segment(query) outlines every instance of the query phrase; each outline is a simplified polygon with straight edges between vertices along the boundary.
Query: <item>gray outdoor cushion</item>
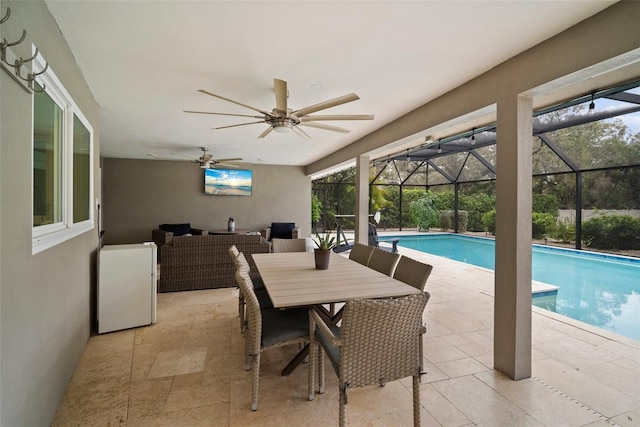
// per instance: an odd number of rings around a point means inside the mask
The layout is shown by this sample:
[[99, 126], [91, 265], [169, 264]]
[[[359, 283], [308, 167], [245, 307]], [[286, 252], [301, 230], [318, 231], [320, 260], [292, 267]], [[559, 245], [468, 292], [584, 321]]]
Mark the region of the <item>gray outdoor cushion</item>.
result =
[[309, 333], [309, 321], [307, 309], [288, 309], [284, 310], [274, 309], [262, 311], [262, 347], [267, 347], [299, 337], [308, 337]]
[[[318, 341], [325, 351], [330, 360], [331, 363], [334, 368], [335, 372], [339, 375], [340, 348], [332, 345], [323, 333], [316, 329], [315, 335]], [[335, 326], [330, 328], [335, 337], [340, 337], [340, 328], [337, 326]]]

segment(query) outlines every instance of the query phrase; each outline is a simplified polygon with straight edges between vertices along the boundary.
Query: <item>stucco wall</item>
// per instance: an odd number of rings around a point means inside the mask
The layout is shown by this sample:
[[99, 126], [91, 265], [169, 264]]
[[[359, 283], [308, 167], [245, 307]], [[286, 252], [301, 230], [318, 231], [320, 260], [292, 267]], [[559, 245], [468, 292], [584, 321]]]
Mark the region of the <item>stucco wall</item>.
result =
[[[32, 256], [32, 96], [26, 92], [4, 72], [0, 72], [0, 265], [0, 411], [0, 426], [49, 426], [90, 334], [92, 293], [95, 286], [95, 262], [98, 238], [94, 230]], [[94, 129], [95, 150], [99, 153], [99, 130], [98, 107], [86, 83], [44, 2], [40, 1], [2, 1], [1, 10], [3, 16], [7, 6], [11, 7], [11, 18], [0, 27], [2, 37], [16, 41], [24, 29], [28, 32], [25, 42], [12, 48], [15, 54], [27, 58], [31, 56], [31, 43], [35, 44], [85, 115]], [[96, 173], [94, 181], [95, 193], [99, 198], [99, 177]]]
[[151, 239], [151, 230], [163, 223], [178, 223], [189, 222], [194, 228], [213, 229], [226, 229], [228, 217], [234, 217], [238, 229], [260, 230], [273, 222], [295, 222], [305, 236], [311, 236], [311, 178], [304, 175], [303, 167], [239, 164], [240, 168], [253, 170], [252, 196], [216, 196], [204, 194], [204, 171], [191, 162], [105, 158], [102, 162], [103, 179], [102, 222], [105, 231], [103, 243], [110, 244], [134, 243]]

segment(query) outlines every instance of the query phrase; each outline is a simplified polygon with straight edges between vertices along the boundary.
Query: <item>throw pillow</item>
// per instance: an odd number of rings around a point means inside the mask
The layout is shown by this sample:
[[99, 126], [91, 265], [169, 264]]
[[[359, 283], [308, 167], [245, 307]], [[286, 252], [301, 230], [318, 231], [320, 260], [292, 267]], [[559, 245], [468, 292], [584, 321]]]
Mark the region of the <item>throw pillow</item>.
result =
[[277, 238], [290, 239], [292, 238], [292, 233], [295, 227], [295, 223], [271, 223], [271, 233], [270, 235], [271, 239]]
[[171, 232], [176, 236], [182, 236], [190, 233], [191, 231], [190, 223], [185, 223], [181, 224], [160, 224], [160, 230]]

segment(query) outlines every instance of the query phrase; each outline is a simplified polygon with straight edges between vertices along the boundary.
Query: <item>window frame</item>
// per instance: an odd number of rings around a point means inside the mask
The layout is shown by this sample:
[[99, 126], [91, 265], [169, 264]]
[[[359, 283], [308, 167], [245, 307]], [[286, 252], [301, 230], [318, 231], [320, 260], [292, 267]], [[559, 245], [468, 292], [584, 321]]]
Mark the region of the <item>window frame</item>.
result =
[[[61, 205], [62, 210], [60, 222], [38, 226], [34, 226], [32, 220], [32, 254], [38, 253], [93, 229], [95, 225], [94, 217], [95, 213], [92, 204], [94, 197], [94, 131], [92, 126], [58, 78], [49, 66], [46, 71], [36, 77], [37, 83], [44, 88], [44, 92], [62, 109], [62, 138], [61, 149], [62, 163], [61, 196], [62, 200]], [[73, 223], [73, 184], [74, 117], [78, 119], [89, 133], [89, 198], [88, 203], [89, 219]], [[34, 184], [33, 172], [35, 159], [34, 153], [35, 141], [33, 133], [35, 122], [35, 107], [34, 94], [31, 98], [31, 188], [31, 215], [35, 212], [33, 188]], [[44, 69], [46, 62], [39, 52], [33, 61], [34, 69]], [[32, 46], [33, 54], [37, 53], [36, 48]]]

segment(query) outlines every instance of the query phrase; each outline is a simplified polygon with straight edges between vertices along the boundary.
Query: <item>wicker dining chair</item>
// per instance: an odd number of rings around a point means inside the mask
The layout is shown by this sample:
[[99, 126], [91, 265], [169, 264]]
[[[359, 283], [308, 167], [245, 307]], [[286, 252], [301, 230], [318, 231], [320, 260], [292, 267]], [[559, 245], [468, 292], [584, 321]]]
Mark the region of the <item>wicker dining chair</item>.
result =
[[356, 242], [353, 246], [349, 255], [349, 259], [357, 262], [363, 265], [367, 266], [372, 253], [375, 248], [371, 246], [367, 246]]
[[371, 255], [369, 259], [368, 266], [373, 269], [389, 276], [393, 274], [400, 257], [400, 254], [396, 253], [392, 253], [378, 248], [374, 248]]
[[[240, 320], [240, 325], [241, 333], [244, 333], [245, 327], [245, 300], [244, 295], [241, 289], [239, 287], [238, 300], [238, 313]], [[240, 265], [238, 258], [240, 253], [236, 246], [233, 245], [229, 247], [228, 251], [234, 263], [235, 271], [238, 272]]]
[[302, 238], [292, 239], [285, 239], [275, 238], [271, 240], [272, 248], [272, 253], [297, 252], [307, 252], [307, 246], [306, 239]]
[[[235, 268], [236, 273], [242, 271], [249, 274], [250, 270], [250, 266], [242, 252], [237, 252], [237, 256], [233, 257], [237, 250], [235, 245], [229, 248], [229, 252], [234, 259]], [[238, 283], [239, 289], [239, 307], [240, 327], [241, 333], [244, 333], [246, 328], [246, 298], [239, 283]], [[257, 289], [254, 287], [253, 289], [259, 302], [261, 309], [269, 309], [273, 308], [273, 304], [265, 288]], [[251, 279], [252, 287], [255, 282]], [[236, 283], [238, 280], [236, 275], [236, 277]]]
[[336, 336], [336, 328], [329, 328], [315, 310], [309, 310], [310, 355], [308, 392], [310, 401], [314, 399], [316, 370], [318, 364], [319, 392], [324, 393], [324, 354], [325, 350], [338, 377], [339, 397], [339, 426], [346, 426], [347, 388], [377, 384], [383, 385], [387, 382], [398, 380], [409, 376], [413, 376], [413, 410], [414, 426], [420, 426], [420, 399], [419, 386], [422, 364], [420, 348], [422, 344], [422, 336], [426, 331], [422, 322], [422, 316], [430, 295], [425, 292], [394, 299], [364, 299], [347, 301], [344, 311], [340, 331]]
[[252, 370], [252, 403], [251, 408], [254, 412], [258, 406], [258, 397], [260, 362], [262, 352], [269, 349], [291, 344], [305, 345], [309, 338], [309, 318], [307, 309], [295, 308], [284, 310], [274, 309], [262, 310], [252, 286], [250, 276], [246, 270], [241, 269], [236, 274], [238, 282], [245, 295], [246, 303], [247, 328], [245, 334], [245, 370]]
[[394, 272], [393, 277], [398, 280], [410, 285], [424, 292], [424, 290], [426, 283], [432, 271], [433, 266], [416, 260], [403, 255], [401, 256]]

